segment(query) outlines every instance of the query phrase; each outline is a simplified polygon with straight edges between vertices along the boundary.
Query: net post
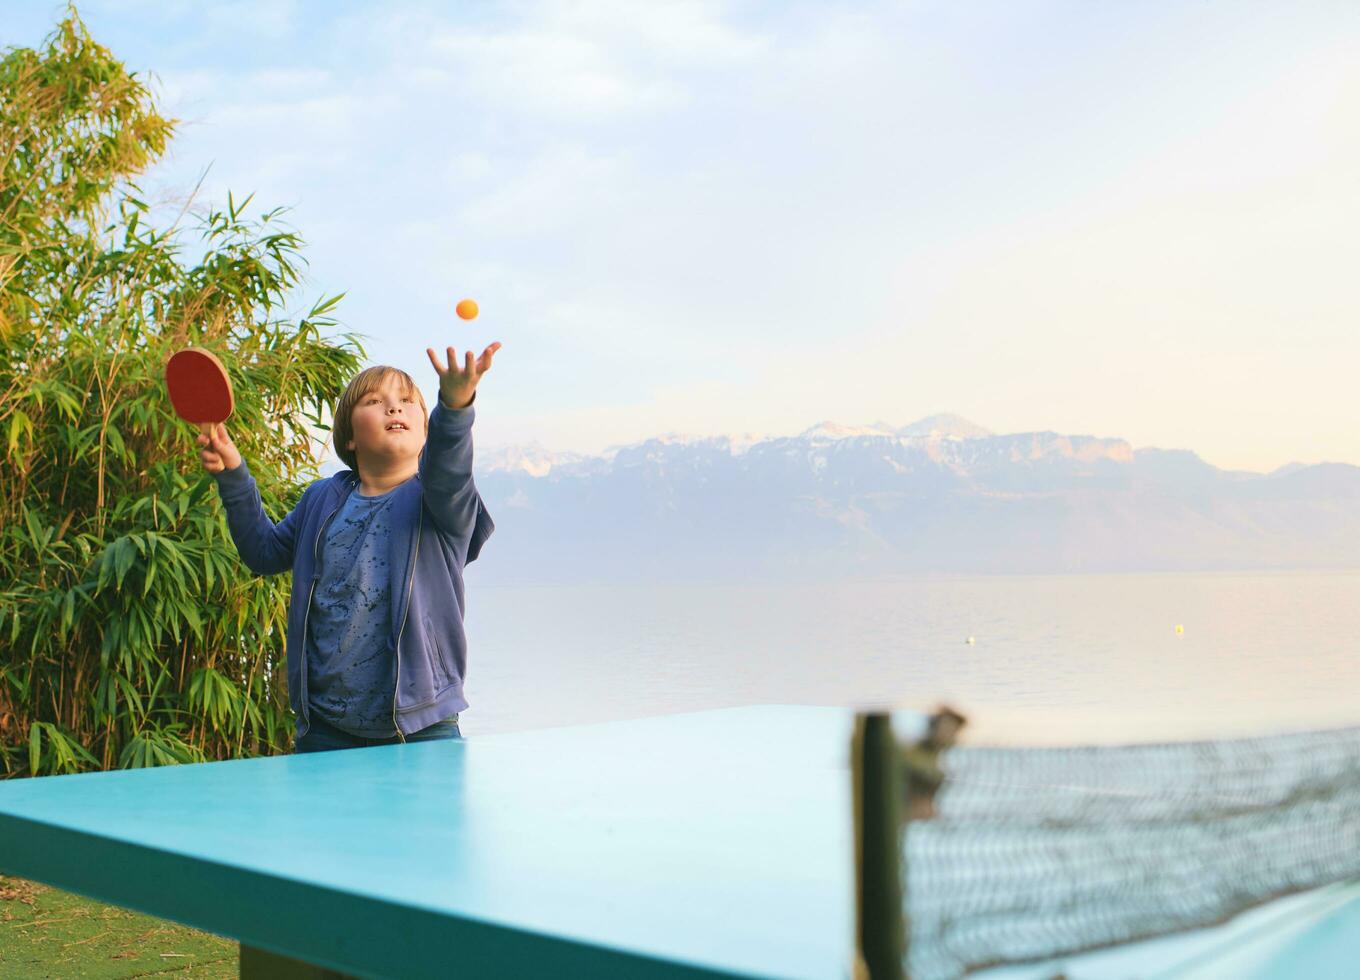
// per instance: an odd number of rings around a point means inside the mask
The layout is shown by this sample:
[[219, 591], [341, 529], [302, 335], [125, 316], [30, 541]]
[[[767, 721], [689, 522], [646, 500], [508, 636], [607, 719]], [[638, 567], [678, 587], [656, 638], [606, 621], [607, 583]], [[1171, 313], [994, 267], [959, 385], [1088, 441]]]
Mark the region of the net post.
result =
[[903, 980], [906, 946], [901, 843], [901, 795], [898, 752], [889, 715], [885, 712], [857, 712], [852, 743], [852, 790], [855, 851], [856, 953], [855, 980]]

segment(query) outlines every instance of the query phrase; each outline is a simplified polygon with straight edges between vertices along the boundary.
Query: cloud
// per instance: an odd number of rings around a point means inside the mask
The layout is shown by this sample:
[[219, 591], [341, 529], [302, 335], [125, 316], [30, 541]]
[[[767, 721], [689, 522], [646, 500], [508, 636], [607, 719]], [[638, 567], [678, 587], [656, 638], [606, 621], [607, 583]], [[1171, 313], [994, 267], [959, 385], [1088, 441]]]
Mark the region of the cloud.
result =
[[195, 0], [87, 0], [78, 6], [85, 18], [118, 17], [124, 20], [139, 18], [149, 27], [162, 29], [168, 24], [179, 25], [186, 21], [193, 23], [196, 33], [192, 39], [208, 44], [245, 35], [259, 39], [278, 40], [293, 34], [299, 23], [299, 9], [295, 0], [216, 0], [212, 3], [202, 3]]
[[598, 46], [616, 57], [626, 56], [637, 62], [688, 67], [696, 67], [747, 62], [769, 51], [770, 37], [748, 30], [742, 31], [727, 21], [731, 5], [706, 2], [677, 2], [654, 4], [641, 4], [619, 0], [585, 4], [563, 0], [548, 0], [535, 10], [532, 18], [554, 32], [596, 38]]
[[493, 16], [449, 18], [444, 11], [427, 7], [408, 8], [374, 23], [369, 16], [344, 18], [336, 27], [343, 46], [358, 45], [371, 53], [377, 43], [393, 70], [410, 86], [425, 88], [427, 96], [476, 105], [486, 112], [525, 116], [561, 124], [596, 124], [685, 106], [690, 96], [692, 75], [757, 59], [768, 49], [768, 39], [727, 23], [725, 7], [709, 3], [636, 4], [609, 2], [581, 4], [549, 1], [498, 8]]
[[626, 154], [603, 155], [578, 144], [552, 147], [526, 162], [512, 166], [512, 172], [500, 172], [494, 185], [475, 195], [467, 195], [455, 218], [464, 231], [480, 239], [512, 236], [521, 240], [555, 233], [590, 234], [590, 228], [613, 209], [630, 205], [628, 188], [636, 174], [632, 160]]
[[334, 114], [325, 107], [337, 105], [346, 100], [357, 102], [355, 87], [347, 84], [330, 69], [312, 66], [271, 67], [252, 70], [196, 66], [171, 68], [157, 73], [155, 86], [158, 96], [169, 111], [193, 117], [205, 110], [210, 113], [214, 124], [222, 123], [221, 113], [235, 111], [239, 106], [286, 107], [294, 106], [300, 115], [307, 115], [313, 106], [321, 106], [324, 113]]
[[458, 66], [458, 82], [466, 87], [466, 94], [500, 110], [581, 120], [613, 118], [625, 114], [659, 110], [685, 102], [684, 90], [677, 84], [664, 78], [649, 77], [609, 63], [607, 53], [591, 39], [536, 31], [505, 34], [446, 33], [430, 40], [431, 56], [439, 63]]

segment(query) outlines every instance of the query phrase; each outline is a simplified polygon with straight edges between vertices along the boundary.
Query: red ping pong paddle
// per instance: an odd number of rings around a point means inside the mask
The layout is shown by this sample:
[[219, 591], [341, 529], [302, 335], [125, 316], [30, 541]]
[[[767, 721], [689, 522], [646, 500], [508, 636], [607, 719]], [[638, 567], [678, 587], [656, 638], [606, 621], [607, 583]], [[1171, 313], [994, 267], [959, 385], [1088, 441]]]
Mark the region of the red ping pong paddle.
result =
[[179, 416], [189, 422], [197, 424], [206, 436], [213, 426], [226, 420], [232, 414], [234, 407], [233, 393], [226, 368], [214, 354], [202, 348], [188, 347], [174, 353], [166, 364], [165, 377], [172, 405]]

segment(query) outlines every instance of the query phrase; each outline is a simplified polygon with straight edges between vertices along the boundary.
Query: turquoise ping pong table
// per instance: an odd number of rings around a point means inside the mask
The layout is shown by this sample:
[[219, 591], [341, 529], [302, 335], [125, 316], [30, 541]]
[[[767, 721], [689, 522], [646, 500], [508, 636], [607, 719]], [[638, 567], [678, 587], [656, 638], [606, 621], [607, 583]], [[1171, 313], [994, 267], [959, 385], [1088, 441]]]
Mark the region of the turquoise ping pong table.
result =
[[244, 977], [287, 973], [310, 975], [303, 963], [358, 977], [834, 977], [848, 975], [852, 956], [854, 903], [848, 765], [853, 713], [834, 708], [757, 707], [408, 745], [0, 782], [0, 870], [239, 940]]
[[[358, 750], [0, 782], [0, 870], [238, 939], [243, 977], [734, 977], [849, 978], [854, 963], [855, 883], [850, 764], [854, 711], [823, 707], [763, 706]], [[1007, 980], [1165, 976], [1202, 980], [1351, 977], [1360, 958], [1360, 888], [1352, 884], [1301, 896], [1211, 929], [1049, 963], [987, 971]]]

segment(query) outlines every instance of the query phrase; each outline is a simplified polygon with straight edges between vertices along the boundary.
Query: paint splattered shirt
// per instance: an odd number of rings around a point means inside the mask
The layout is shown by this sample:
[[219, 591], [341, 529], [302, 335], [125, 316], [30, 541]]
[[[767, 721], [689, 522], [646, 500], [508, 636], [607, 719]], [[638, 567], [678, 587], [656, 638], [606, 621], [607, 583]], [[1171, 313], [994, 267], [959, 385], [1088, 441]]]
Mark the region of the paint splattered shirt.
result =
[[394, 736], [393, 705], [395, 682], [395, 660], [388, 647], [391, 621], [391, 571], [389, 567], [390, 509], [394, 491], [371, 497], [362, 496], [356, 486], [326, 529], [321, 568], [310, 614], [307, 644], [308, 696], [310, 707], [333, 726], [360, 737]]

